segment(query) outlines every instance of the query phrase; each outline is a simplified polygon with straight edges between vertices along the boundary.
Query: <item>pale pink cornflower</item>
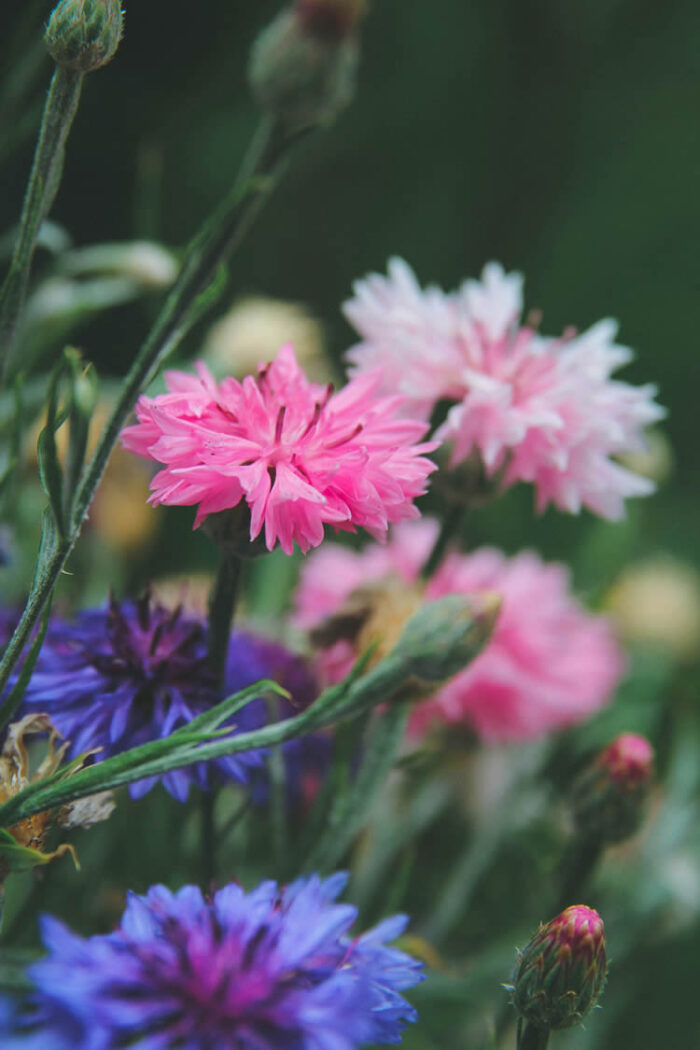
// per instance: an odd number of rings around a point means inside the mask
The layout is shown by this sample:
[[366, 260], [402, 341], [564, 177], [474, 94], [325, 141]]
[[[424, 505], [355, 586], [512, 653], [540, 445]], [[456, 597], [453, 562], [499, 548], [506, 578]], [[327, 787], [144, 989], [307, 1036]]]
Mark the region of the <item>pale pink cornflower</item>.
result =
[[[470, 726], [480, 738], [490, 741], [513, 741], [531, 738], [584, 721], [609, 701], [626, 665], [622, 652], [607, 621], [584, 610], [571, 594], [567, 569], [562, 564], [544, 564], [535, 553], [526, 551], [510, 558], [489, 547], [468, 554], [450, 553], [423, 587], [424, 600], [434, 600], [450, 594], [469, 594], [486, 591], [500, 594], [503, 603], [493, 634], [485, 649], [467, 668], [444, 685], [434, 697], [415, 705], [410, 725], [413, 733], [421, 736], [434, 725], [452, 724]], [[357, 586], [392, 584], [417, 585], [420, 568], [431, 550], [435, 524], [428, 520], [397, 526], [381, 553], [372, 545], [356, 554], [331, 543], [305, 562], [296, 598], [298, 623], [311, 628], [338, 611]], [[321, 670], [336, 677], [346, 673], [356, 654], [348, 640], [340, 640], [321, 656]]]
[[368, 373], [349, 382], [340, 392], [311, 383], [299, 368], [291, 345], [286, 345], [272, 363], [240, 382], [230, 377], [217, 384], [204, 365], [198, 362], [196, 376], [174, 371], [165, 374], [169, 393], [140, 399], [136, 408], [138, 423], [122, 431], [122, 442], [128, 450], [165, 465], [152, 481], [151, 503], [174, 505], [198, 505], [195, 528], [208, 516], [246, 503], [249, 510], [251, 541], [264, 529], [267, 548], [271, 550], [277, 541], [289, 555], [295, 541], [304, 552], [322, 542], [325, 523], [350, 532], [360, 525], [378, 539], [384, 539], [388, 524], [420, 516], [413, 500], [424, 492], [434, 464], [422, 454], [436, 447], [432, 443], [415, 444], [427, 431], [424, 423], [399, 415], [404, 400], [397, 396], [378, 396], [381, 375]]
[[616, 323], [605, 319], [580, 335], [569, 329], [560, 339], [544, 338], [530, 323], [522, 323], [522, 275], [506, 273], [497, 262], [486, 265], [480, 281], [466, 280], [456, 292], [448, 294], [433, 286], [422, 291], [410, 267], [400, 259], [392, 259], [387, 277], [374, 274], [354, 285], [355, 297], [344, 305], [345, 314], [363, 339], [347, 353], [353, 376], [382, 367], [385, 391], [398, 389], [407, 399], [407, 410], [426, 419], [439, 399], [455, 402], [435, 437], [451, 445], [453, 466], [478, 451], [488, 476], [502, 470], [504, 488], [520, 480], [535, 484], [539, 510], [550, 502], [574, 514], [584, 506], [604, 517], [614, 519], [624, 515], [624, 498], [649, 494], [654, 484], [623, 467], [613, 457], [645, 449], [643, 429], [665, 414], [653, 400], [656, 390], [652, 385], [637, 387], [612, 379], [611, 374], [631, 359], [631, 351], [614, 343]]

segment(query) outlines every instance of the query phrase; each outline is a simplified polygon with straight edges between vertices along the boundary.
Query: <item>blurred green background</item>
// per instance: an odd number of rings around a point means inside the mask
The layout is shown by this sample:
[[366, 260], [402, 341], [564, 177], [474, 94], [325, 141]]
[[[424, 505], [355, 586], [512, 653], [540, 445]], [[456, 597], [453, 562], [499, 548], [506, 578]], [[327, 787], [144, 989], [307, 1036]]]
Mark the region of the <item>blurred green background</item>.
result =
[[[430, 4], [373, 0], [366, 20], [358, 98], [333, 129], [309, 144], [235, 260], [228, 302], [244, 292], [262, 293], [303, 302], [325, 323], [331, 349], [338, 356], [353, 339], [338, 310], [357, 276], [383, 268], [390, 254], [404, 255], [424, 283], [435, 281], [450, 289], [494, 258], [526, 274], [526, 306], [544, 311], [543, 330], [554, 335], [568, 324], [584, 327], [605, 315], [620, 320], [620, 341], [636, 349], [637, 361], [622, 374], [632, 382], [658, 382], [677, 463], [661, 497], [645, 505], [641, 527], [597, 542], [620, 547], [620, 557], [662, 547], [696, 560], [696, 531], [696, 334], [700, 325], [700, 207], [696, 204], [700, 163], [700, 7], [689, 0], [660, 5], [649, 0], [590, 0], [585, 4], [548, 0], [434, 0]], [[219, 0], [191, 9], [162, 0], [129, 5], [126, 35], [115, 62], [89, 78], [68, 151], [65, 179], [53, 213], [79, 244], [146, 236], [182, 246], [229, 186], [257, 118], [246, 89], [246, 55], [252, 38], [280, 6], [275, 0], [249, 4]], [[44, 61], [22, 103], [5, 98], [4, 116], [16, 142], [10, 164], [3, 167], [0, 230], [15, 222], [32, 151], [32, 128], [19, 121], [31, 101], [36, 118], [50, 70]], [[81, 344], [105, 373], [122, 371], [144, 336], [146, 306], [117, 309], [80, 334]], [[24, 41], [36, 37], [51, 5], [32, 0], [3, 14], [3, 68], [11, 70]], [[571, 550], [572, 541], [589, 532], [591, 523], [551, 513], [536, 526], [538, 543], [549, 555]], [[516, 517], [529, 516], [530, 492], [515, 495]], [[507, 528], [497, 538], [510, 547], [522, 543], [522, 529], [511, 535]]]
[[[620, 340], [638, 354], [621, 378], [658, 384], [674, 454], [674, 470], [654, 499], [635, 502], [621, 525], [549, 512], [540, 520], [532, 514], [532, 492], [523, 485], [470, 524], [470, 542], [494, 541], [512, 551], [526, 545], [573, 563], [578, 591], [595, 601], [629, 561], [665, 552], [697, 564], [697, 333], [700, 328], [700, 6], [688, 0], [586, 0], [433, 0], [429, 3], [372, 0], [364, 30], [358, 99], [331, 130], [309, 142], [235, 259], [221, 313], [241, 294], [258, 293], [303, 302], [324, 324], [331, 352], [338, 358], [353, 338], [338, 309], [355, 279], [402, 254], [422, 280], [452, 288], [493, 258], [526, 274], [526, 308], [542, 308], [547, 334], [612, 316], [620, 320]], [[180, 248], [228, 188], [258, 118], [246, 91], [245, 62], [251, 40], [280, 7], [276, 0], [174, 4], [170, 0], [128, 4], [126, 36], [112, 65], [89, 77], [69, 146], [64, 181], [52, 215], [79, 244], [147, 237]], [[598, 1044], [593, 1031], [570, 1038], [566, 1045], [674, 1049], [700, 1045], [694, 999], [698, 946], [697, 902], [659, 954], [652, 937], [631, 976], [619, 976], [616, 1019]], [[50, 69], [39, 38], [51, 4], [29, 0], [0, 14], [0, 68], [10, 73], [0, 98], [0, 233], [16, 222]], [[79, 343], [105, 376], [123, 372], [142, 339], [157, 304], [149, 300], [113, 310], [80, 332]], [[134, 584], [163, 570], [186, 569], [214, 556], [200, 538], [175, 560], [174, 549], [189, 535], [191, 513], [160, 511], [178, 526], [134, 568]], [[461, 986], [453, 993], [436, 985], [436, 1005], [425, 1004], [425, 1030], [415, 1035], [415, 1046], [453, 1045], [439, 1033], [463, 1007]], [[194, 356], [205, 326], [200, 325], [182, 352]], [[695, 702], [695, 684], [683, 683], [683, 703]], [[516, 842], [513, 866], [520, 877], [522, 861]]]

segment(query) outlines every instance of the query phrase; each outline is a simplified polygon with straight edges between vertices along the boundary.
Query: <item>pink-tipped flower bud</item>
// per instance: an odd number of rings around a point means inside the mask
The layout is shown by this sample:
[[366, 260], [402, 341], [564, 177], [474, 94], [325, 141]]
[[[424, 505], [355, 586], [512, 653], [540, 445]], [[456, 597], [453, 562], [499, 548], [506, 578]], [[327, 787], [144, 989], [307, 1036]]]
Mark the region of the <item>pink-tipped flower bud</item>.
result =
[[579, 834], [604, 844], [614, 844], [625, 840], [637, 831], [643, 819], [653, 779], [654, 765], [654, 751], [648, 740], [638, 734], [624, 733], [613, 740], [582, 773], [574, 785], [572, 799], [575, 824]]
[[554, 1030], [565, 1029], [580, 1023], [596, 1004], [604, 986], [607, 968], [603, 920], [596, 911], [583, 905], [575, 905], [567, 908], [550, 922], [543, 924], [521, 952], [510, 989], [518, 1014], [535, 1027]]
[[361, 0], [300, 0], [292, 6], [283, 11], [260, 35], [253, 45], [249, 68], [249, 80], [253, 94], [261, 108], [280, 121], [288, 132], [293, 133], [313, 126], [331, 123], [342, 109], [350, 102], [354, 94], [359, 51], [357, 30], [364, 6]]

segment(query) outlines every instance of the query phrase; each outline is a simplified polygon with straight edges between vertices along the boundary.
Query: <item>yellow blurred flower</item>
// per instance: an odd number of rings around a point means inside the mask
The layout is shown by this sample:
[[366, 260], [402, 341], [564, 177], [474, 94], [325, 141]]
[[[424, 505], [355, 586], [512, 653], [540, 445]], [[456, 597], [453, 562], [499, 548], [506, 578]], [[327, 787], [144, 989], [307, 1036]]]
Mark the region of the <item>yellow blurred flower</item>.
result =
[[272, 361], [285, 343], [293, 343], [298, 362], [311, 380], [324, 384], [332, 379], [332, 370], [325, 352], [321, 325], [300, 304], [264, 297], [251, 297], [239, 300], [210, 330], [204, 348], [204, 358], [216, 376], [232, 375], [241, 378], [255, 372], [259, 364]]
[[154, 601], [168, 608], [175, 608], [181, 605], [191, 614], [202, 617], [206, 617], [208, 609], [208, 602], [213, 580], [211, 576], [205, 573], [192, 573], [163, 577], [153, 582], [151, 586], [151, 592]]
[[620, 463], [632, 472], [650, 479], [658, 484], [666, 480], [672, 472], [673, 466], [673, 450], [670, 442], [664, 432], [658, 429], [652, 428], [645, 432], [646, 448], [642, 451], [626, 453], [618, 457]]
[[631, 642], [658, 647], [665, 650], [676, 659], [684, 660], [697, 658], [700, 645], [700, 576], [691, 566], [669, 558], [659, 558], [636, 564], [625, 570], [608, 593], [605, 604], [623, 638]]

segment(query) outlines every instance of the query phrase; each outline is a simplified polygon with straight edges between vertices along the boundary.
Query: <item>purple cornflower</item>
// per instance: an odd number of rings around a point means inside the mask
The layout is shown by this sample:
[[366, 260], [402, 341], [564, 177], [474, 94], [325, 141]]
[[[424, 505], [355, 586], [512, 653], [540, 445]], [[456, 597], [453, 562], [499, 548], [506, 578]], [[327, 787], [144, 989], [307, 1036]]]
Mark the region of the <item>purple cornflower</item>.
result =
[[[201, 621], [155, 603], [145, 594], [141, 599], [118, 602], [112, 599], [107, 607], [79, 613], [72, 623], [55, 622], [50, 628], [25, 697], [26, 708], [48, 712], [54, 725], [71, 743], [71, 756], [100, 746], [100, 759], [150, 741], [165, 737], [224, 698], [264, 678], [274, 679], [291, 691], [294, 706], [281, 701], [280, 717], [287, 717], [314, 699], [315, 685], [302, 660], [276, 644], [239, 632], [231, 636], [222, 691], [208, 665], [206, 625]], [[261, 752], [247, 752], [163, 774], [163, 785], [177, 800], [185, 801], [191, 783], [205, 790], [211, 787], [214, 770], [219, 778], [248, 782], [252, 770], [263, 765]], [[269, 721], [266, 702], [258, 698], [236, 715], [234, 720], [238, 731], [258, 728]], [[142, 797], [159, 778], [149, 777], [129, 786], [132, 797]]]
[[[385, 946], [405, 930], [406, 916], [394, 916], [358, 938], [347, 935], [358, 914], [353, 905], [333, 903], [347, 881], [342, 872], [324, 880], [313, 874], [282, 888], [268, 880], [247, 895], [240, 886], [231, 883], [207, 900], [196, 886], [186, 886], [175, 894], [162, 886], [152, 887], [144, 897], [130, 894], [121, 924], [113, 933], [83, 939], [52, 917], [43, 917], [42, 930], [48, 956], [29, 968], [47, 1032], [59, 1032], [70, 1025], [73, 1050], [113, 1050], [132, 1045], [147, 1050], [349, 1050], [368, 1043], [398, 1043], [405, 1023], [416, 1019], [415, 1011], [400, 993], [422, 980], [421, 964], [398, 949]], [[75, 1037], [78, 1024], [85, 1034]]]

